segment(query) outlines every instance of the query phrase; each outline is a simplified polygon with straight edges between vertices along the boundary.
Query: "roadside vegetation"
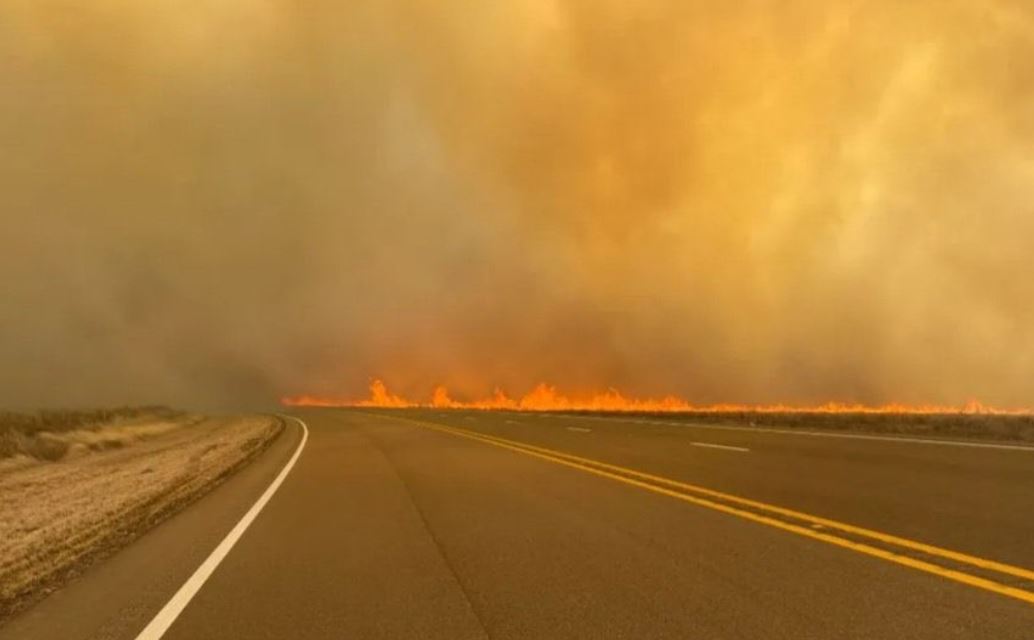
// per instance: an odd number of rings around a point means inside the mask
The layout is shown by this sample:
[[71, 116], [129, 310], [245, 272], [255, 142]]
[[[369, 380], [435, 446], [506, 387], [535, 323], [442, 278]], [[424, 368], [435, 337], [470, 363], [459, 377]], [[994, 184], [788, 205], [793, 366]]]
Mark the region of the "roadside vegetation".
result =
[[0, 621], [55, 589], [96, 560], [117, 550], [219, 483], [266, 448], [283, 428], [281, 419], [270, 417], [211, 417], [152, 407], [89, 411], [52, 411], [30, 414], [0, 413], [0, 552]]
[[[56, 461], [62, 459], [79, 439], [85, 447], [95, 450], [121, 446], [141, 434], [131, 428], [136, 423], [174, 422], [186, 414], [163, 407], [123, 407], [121, 408], [80, 411], [62, 410], [46, 410], [29, 413], [0, 412], [0, 460], [21, 455], [39, 460]], [[89, 434], [95, 434], [101, 437], [91, 438]], [[119, 426], [130, 428], [119, 430]]]

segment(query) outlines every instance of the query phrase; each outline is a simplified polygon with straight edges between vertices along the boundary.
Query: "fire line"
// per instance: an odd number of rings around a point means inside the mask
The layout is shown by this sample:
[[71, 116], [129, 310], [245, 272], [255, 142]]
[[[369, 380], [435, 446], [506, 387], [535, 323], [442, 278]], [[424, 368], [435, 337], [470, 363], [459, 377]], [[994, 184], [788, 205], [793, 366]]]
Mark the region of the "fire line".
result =
[[282, 404], [290, 406], [391, 408], [420, 408], [486, 410], [541, 411], [663, 412], [668, 413], [796, 413], [819, 414], [867, 414], [884, 415], [903, 414], [926, 415], [951, 414], [980, 415], [1010, 415], [1021, 416], [1034, 415], [1034, 409], [1006, 409], [987, 406], [974, 400], [962, 406], [887, 404], [873, 406], [855, 403], [832, 402], [816, 405], [768, 404], [723, 404], [697, 405], [672, 395], [659, 398], [634, 398], [626, 396], [616, 389], [580, 396], [572, 396], [559, 392], [555, 386], [543, 382], [522, 397], [511, 397], [498, 388], [491, 397], [472, 401], [453, 400], [445, 386], [438, 386], [428, 401], [419, 401], [392, 394], [382, 380], [374, 379], [369, 386], [369, 396], [365, 399], [311, 395], [288, 396], [281, 399]]

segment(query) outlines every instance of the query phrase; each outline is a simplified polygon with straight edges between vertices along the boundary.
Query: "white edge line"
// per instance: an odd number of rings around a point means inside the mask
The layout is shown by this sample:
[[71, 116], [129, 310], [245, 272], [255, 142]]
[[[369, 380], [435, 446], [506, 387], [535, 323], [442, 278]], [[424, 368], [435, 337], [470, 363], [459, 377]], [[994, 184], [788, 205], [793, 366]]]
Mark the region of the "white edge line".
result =
[[762, 433], [774, 433], [778, 434], [851, 439], [928, 444], [951, 446], [1034, 452], [1034, 447], [1029, 446], [974, 442], [968, 442], [906, 437], [868, 435], [862, 434], [847, 434], [811, 431], [800, 431], [785, 429], [774, 429], [755, 427], [743, 427], [720, 425], [707, 425], [678, 422], [653, 421], [652, 424], [707, 429], [715, 429], [735, 431], [748, 431]]
[[682, 421], [645, 420], [641, 421], [629, 420], [620, 416], [588, 416], [582, 415], [577, 418], [619, 422], [623, 421], [665, 426], [763, 433], [818, 437], [852, 439], [907, 443], [930, 444], [936, 445], [1034, 452], [1034, 446], [978, 442], [970, 442], [925, 438], [839, 433], [803, 430], [704, 424]]
[[162, 637], [234, 546], [276, 492], [297, 461], [306, 443], [308, 436], [308, 426], [301, 420], [292, 416], [287, 416], [299, 423], [303, 430], [302, 439], [291, 458], [262, 495], [197, 569], [142, 631], [136, 636], [136, 640], [158, 640]]
[[591, 432], [591, 429], [582, 427], [575, 427], [569, 426], [565, 428], [570, 431], [576, 432], [587, 433]]
[[693, 446], [710, 448], [742, 452], [748, 452], [751, 451], [747, 448], [733, 446], [699, 442], [689, 442]]

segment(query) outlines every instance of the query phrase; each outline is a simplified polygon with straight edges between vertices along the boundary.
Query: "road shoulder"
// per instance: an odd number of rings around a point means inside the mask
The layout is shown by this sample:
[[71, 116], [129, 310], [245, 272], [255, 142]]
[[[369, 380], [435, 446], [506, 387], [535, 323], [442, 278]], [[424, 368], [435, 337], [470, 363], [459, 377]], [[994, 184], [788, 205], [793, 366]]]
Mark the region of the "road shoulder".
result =
[[103, 562], [91, 567], [78, 578], [31, 608], [12, 618], [0, 628], [0, 640], [47, 638], [85, 639], [135, 636], [197, 567], [262, 493], [293, 453], [302, 435], [301, 427], [290, 421], [287, 427], [263, 453], [201, 499], [190, 505]]

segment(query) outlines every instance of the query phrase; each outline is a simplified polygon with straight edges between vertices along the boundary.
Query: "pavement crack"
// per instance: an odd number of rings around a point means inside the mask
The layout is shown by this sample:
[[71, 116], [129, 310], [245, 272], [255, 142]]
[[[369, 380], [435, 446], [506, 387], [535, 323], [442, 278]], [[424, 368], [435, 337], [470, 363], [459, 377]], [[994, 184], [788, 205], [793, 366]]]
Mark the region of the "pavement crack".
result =
[[401, 484], [414, 510], [418, 516], [426, 533], [432, 542], [438, 554], [460, 592], [469, 611], [477, 623], [485, 639], [491, 640], [492, 636], [484, 619], [471, 599], [470, 592], [460, 576], [431, 525], [424, 511], [420, 506], [406, 477], [401, 473], [395, 460], [386, 450], [378, 438], [363, 427], [363, 434], [376, 450], [382, 455]]

